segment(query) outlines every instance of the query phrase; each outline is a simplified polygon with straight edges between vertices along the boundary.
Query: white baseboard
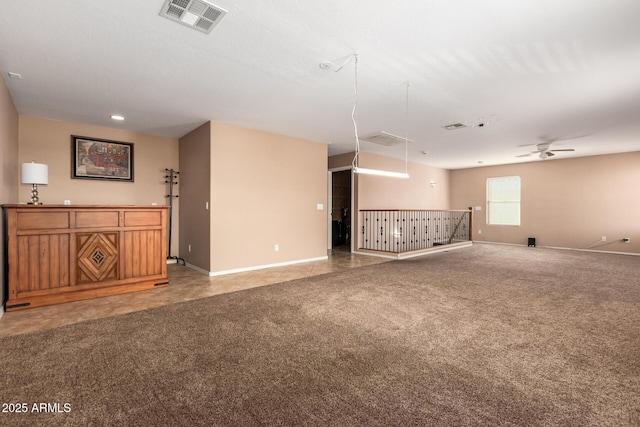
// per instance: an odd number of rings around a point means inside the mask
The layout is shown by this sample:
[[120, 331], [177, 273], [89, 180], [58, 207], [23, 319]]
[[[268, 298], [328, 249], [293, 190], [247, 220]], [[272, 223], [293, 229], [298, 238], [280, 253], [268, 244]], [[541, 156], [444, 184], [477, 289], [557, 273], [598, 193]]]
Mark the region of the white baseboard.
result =
[[188, 267], [201, 273], [205, 275], [209, 275], [209, 272], [206, 270], [189, 263], [185, 263], [186, 267]]
[[259, 270], [298, 264], [310, 262], [327, 260], [329, 256], [325, 256], [313, 258], [290, 261], [278, 263], [260, 265], [219, 271], [211, 272], [205, 270], [192, 264], [186, 263], [186, 266], [211, 277], [219, 276], [237, 273]]
[[371, 250], [359, 251], [354, 251], [351, 253], [362, 255], [373, 256], [392, 260], [407, 259], [430, 254], [449, 251], [472, 246], [474, 242], [468, 241], [445, 245], [435, 246], [430, 248], [407, 252], [398, 253], [384, 252], [379, 252]]
[[438, 246], [433, 247], [425, 250], [410, 252], [402, 253], [398, 254], [398, 259], [407, 259], [430, 254], [444, 252], [470, 247], [473, 245], [473, 242], [469, 241], [462, 242], [453, 244]]
[[353, 250], [351, 253], [353, 254], [371, 256], [388, 259], [394, 260], [397, 259], [397, 254], [390, 253], [386, 252], [364, 251], [360, 250]]
[[261, 265], [246, 267], [242, 268], [210, 272], [207, 274], [211, 277], [219, 276], [224, 275], [258, 270], [271, 268], [291, 265], [304, 263], [318, 261], [327, 260], [328, 256], [326, 255], [321, 257], [305, 259], [277, 263]]
[[561, 250], [567, 250], [585, 252], [601, 253], [608, 254], [627, 255], [636, 256], [640, 256], [639, 253], [628, 252], [608, 251], [592, 249], [569, 248], [562, 247], [544, 246], [542, 245], [537, 247], [543, 248]]
[[[609, 254], [625, 255], [636, 256], [640, 256], [639, 253], [630, 252], [608, 251], [592, 249], [575, 248], [563, 247], [547, 246], [543, 245], [537, 245], [531, 249], [537, 248], [541, 248], [559, 250], [577, 251], [584, 252], [600, 253]], [[479, 241], [475, 240], [474, 243], [486, 244], [501, 245], [511, 246], [528, 247], [527, 245], [523, 244], [506, 243], [486, 241]]]

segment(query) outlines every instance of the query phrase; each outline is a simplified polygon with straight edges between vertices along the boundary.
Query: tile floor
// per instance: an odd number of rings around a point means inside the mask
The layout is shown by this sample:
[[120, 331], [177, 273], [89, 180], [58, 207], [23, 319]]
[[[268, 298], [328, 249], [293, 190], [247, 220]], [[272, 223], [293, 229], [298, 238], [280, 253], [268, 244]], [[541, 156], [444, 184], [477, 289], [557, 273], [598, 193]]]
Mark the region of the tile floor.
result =
[[168, 265], [169, 287], [88, 300], [5, 313], [0, 320], [0, 337], [15, 335], [51, 328], [93, 319], [102, 318], [205, 297], [317, 275], [361, 266], [388, 262], [388, 259], [371, 256], [352, 254], [342, 247], [328, 251], [328, 260], [311, 262], [214, 277], [209, 277], [190, 268], [175, 264]]

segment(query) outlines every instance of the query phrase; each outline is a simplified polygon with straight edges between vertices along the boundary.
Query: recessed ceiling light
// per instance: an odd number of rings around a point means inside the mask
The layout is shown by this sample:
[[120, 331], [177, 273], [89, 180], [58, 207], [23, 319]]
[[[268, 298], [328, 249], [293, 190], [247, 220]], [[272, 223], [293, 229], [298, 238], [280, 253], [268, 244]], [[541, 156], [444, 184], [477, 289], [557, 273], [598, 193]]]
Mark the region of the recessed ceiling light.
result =
[[120, 115], [111, 115], [110, 117], [114, 120], [121, 121], [125, 120], [126, 119], [122, 116]]

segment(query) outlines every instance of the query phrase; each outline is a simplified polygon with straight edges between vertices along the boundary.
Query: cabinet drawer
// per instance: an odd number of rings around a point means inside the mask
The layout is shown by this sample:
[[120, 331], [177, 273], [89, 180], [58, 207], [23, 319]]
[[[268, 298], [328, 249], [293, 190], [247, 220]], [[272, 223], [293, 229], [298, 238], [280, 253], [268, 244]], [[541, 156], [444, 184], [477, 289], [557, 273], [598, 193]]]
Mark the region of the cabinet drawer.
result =
[[117, 211], [88, 211], [86, 212], [76, 212], [76, 228], [105, 227], [118, 227], [118, 219], [119, 215]]
[[150, 226], [158, 226], [162, 224], [162, 217], [160, 211], [124, 211], [124, 227]]
[[17, 212], [17, 226], [18, 230], [32, 230], [55, 229], [60, 229], [69, 228], [69, 212]]

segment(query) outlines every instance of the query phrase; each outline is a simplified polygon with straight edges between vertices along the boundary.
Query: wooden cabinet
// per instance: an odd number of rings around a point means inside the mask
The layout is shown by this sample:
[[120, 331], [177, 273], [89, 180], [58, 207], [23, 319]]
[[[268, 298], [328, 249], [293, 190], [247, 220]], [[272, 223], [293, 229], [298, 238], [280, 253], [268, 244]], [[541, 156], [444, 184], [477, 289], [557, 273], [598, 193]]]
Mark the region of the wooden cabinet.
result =
[[3, 205], [5, 213], [5, 226], [8, 274], [6, 311], [10, 311], [168, 286], [166, 263], [167, 239], [167, 206], [78, 206], [56, 205]]

